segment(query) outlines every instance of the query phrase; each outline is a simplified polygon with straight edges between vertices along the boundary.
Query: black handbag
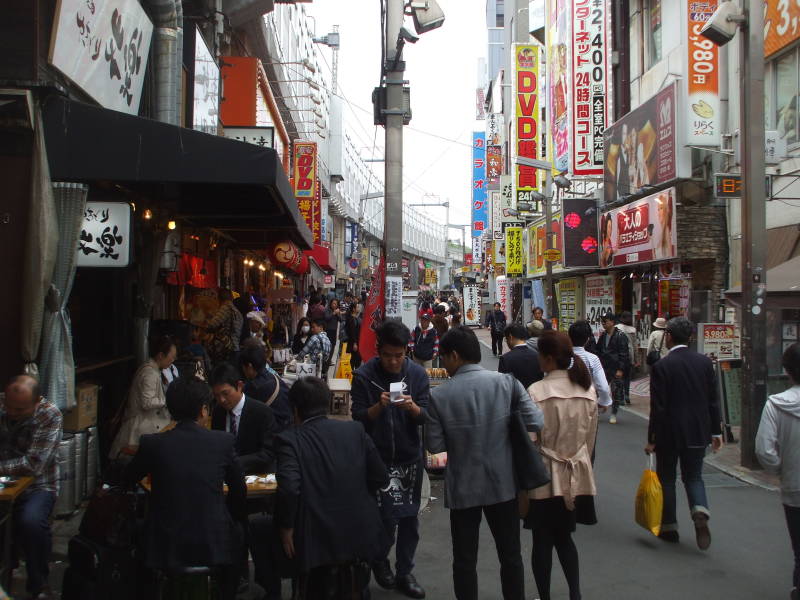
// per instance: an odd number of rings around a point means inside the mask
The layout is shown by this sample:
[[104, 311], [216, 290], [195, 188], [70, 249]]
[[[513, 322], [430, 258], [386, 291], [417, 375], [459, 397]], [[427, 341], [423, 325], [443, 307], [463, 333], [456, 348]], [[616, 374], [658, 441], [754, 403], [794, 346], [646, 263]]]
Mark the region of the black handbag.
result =
[[531, 439], [521, 414], [518, 400], [512, 397], [509, 425], [509, 434], [512, 450], [513, 466], [518, 490], [531, 490], [550, 483], [550, 475], [544, 464], [536, 444]]
[[662, 338], [658, 350], [649, 351], [646, 357], [646, 362], [648, 366], [654, 365], [661, 357], [661, 350], [663, 346], [665, 335], [665, 331], [662, 335]]

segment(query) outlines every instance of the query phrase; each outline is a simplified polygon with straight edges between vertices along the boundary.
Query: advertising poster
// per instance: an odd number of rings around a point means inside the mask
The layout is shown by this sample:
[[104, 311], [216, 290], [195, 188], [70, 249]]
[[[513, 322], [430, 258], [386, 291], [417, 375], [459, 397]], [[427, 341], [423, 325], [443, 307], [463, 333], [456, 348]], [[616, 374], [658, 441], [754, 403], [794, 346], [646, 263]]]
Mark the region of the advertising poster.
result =
[[502, 175], [500, 178], [500, 191], [501, 213], [501, 219], [503, 224], [517, 220], [518, 216], [512, 215], [510, 211], [516, 209], [516, 201], [514, 195], [514, 188], [512, 175]]
[[481, 325], [480, 295], [479, 288], [473, 285], [465, 285], [463, 288], [464, 300], [463, 304], [464, 314], [464, 324], [470, 326]]
[[677, 84], [673, 83], [643, 104], [620, 119], [605, 131], [605, 143], [606, 161], [604, 171], [604, 198], [606, 203], [617, 202], [646, 186], [667, 183], [677, 178], [690, 176], [689, 151], [683, 148], [679, 156], [676, 135], [676, 120]]
[[[536, 277], [544, 275], [546, 272], [545, 250], [547, 249], [547, 234], [548, 228], [546, 220], [540, 220], [531, 225], [528, 229], [527, 268], [527, 273], [529, 277]], [[550, 221], [549, 230], [553, 236], [552, 244], [552, 248], [560, 250], [562, 246], [561, 213], [555, 213]], [[562, 260], [552, 262], [553, 271], [560, 271], [563, 267]]]
[[601, 319], [603, 315], [614, 311], [614, 277], [610, 275], [591, 275], [584, 278], [584, 310], [585, 318], [591, 326], [596, 340], [603, 331]]
[[778, 0], [765, 0], [764, 5], [764, 53], [766, 59], [800, 38], [800, 5], [796, 1]]
[[316, 197], [317, 167], [317, 144], [312, 142], [295, 142], [294, 147], [294, 168], [293, 172], [294, 192], [296, 198], [307, 198], [312, 200]]
[[[540, 117], [539, 94], [539, 46], [514, 44], [515, 79], [513, 85], [513, 93], [516, 119], [511, 142], [516, 156], [539, 159], [539, 121]], [[535, 168], [515, 164], [511, 167], [514, 174], [515, 197], [516, 201], [533, 202], [531, 194], [537, 187], [537, 172]]]
[[571, 104], [572, 146], [571, 150], [572, 162], [571, 172], [575, 175], [602, 175], [604, 160], [604, 131], [610, 120], [608, 85], [609, 74], [607, 56], [610, 51], [610, 29], [606, 13], [606, 3], [587, 0], [575, 0], [573, 4], [571, 40], [572, 70], [572, 100]]
[[688, 102], [685, 125], [687, 132], [685, 139], [688, 145], [719, 146], [721, 124], [720, 117], [719, 68], [719, 46], [701, 35], [700, 31], [716, 10], [718, 4], [718, 0], [706, 0], [702, 2], [686, 0], [686, 12], [688, 28], [687, 73], [687, 94]]
[[472, 171], [472, 211], [472, 238], [478, 238], [489, 228], [489, 212], [487, 204], [486, 163], [486, 146], [485, 142], [486, 134], [482, 132], [473, 132]]
[[663, 191], [605, 213], [600, 218], [600, 267], [604, 268], [673, 259], [677, 254], [676, 207], [676, 191], [674, 187]]
[[582, 267], [598, 267], [599, 246], [598, 239], [598, 213], [597, 202], [592, 198], [577, 198], [565, 197], [563, 201], [563, 263], [565, 268]]
[[559, 171], [567, 171], [569, 167], [569, 119], [568, 110], [571, 100], [571, 85], [569, 51], [569, 24], [570, 6], [567, 0], [549, 0], [548, 28], [549, 62], [548, 66], [549, 124], [551, 144], [551, 155], [554, 168]]
[[574, 278], [560, 280], [557, 285], [558, 300], [559, 306], [559, 330], [563, 331], [567, 331], [572, 324], [583, 317], [583, 295], [582, 280]]
[[503, 276], [501, 277], [497, 277], [496, 282], [496, 294], [495, 301], [501, 304], [501, 309], [506, 315], [507, 322], [511, 322], [511, 306], [510, 287], [509, 280]]
[[523, 252], [522, 227], [507, 227], [505, 233], [506, 237], [505, 241], [506, 259], [506, 274], [510, 277], [521, 277], [523, 274]]
[[489, 184], [497, 184], [499, 181], [499, 177], [503, 170], [503, 166], [502, 147], [498, 145], [487, 145], [487, 153], [486, 178]]
[[495, 266], [500, 265], [504, 265], [506, 261], [506, 246], [505, 239], [500, 240], [495, 240], [493, 244], [493, 253], [494, 251], [493, 261], [492, 261]]
[[718, 360], [732, 360], [741, 358], [741, 334], [739, 328], [733, 324], [717, 323], [700, 323], [698, 326], [698, 341], [699, 351], [710, 358]]

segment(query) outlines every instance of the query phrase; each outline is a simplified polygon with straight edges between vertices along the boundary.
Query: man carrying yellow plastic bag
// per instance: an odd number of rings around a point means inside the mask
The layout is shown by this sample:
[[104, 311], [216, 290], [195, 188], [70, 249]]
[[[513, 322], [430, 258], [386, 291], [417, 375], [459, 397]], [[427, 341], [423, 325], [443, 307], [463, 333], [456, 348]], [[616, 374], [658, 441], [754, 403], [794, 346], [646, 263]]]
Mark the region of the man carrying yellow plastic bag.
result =
[[649, 466], [643, 473], [636, 496], [635, 507], [635, 518], [636, 522], [654, 535], [659, 536], [661, 525], [663, 506], [663, 496], [661, 484], [656, 473], [653, 469], [652, 454], [649, 459]]

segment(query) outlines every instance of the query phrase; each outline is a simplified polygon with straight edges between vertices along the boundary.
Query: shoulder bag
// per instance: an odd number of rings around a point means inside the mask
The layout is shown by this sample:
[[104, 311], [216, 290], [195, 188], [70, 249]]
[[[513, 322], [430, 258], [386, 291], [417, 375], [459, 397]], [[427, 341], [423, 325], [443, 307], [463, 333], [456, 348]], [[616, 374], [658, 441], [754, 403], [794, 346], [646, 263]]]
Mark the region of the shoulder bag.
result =
[[543, 462], [538, 449], [531, 439], [521, 414], [518, 399], [512, 397], [509, 425], [509, 436], [512, 449], [513, 466], [518, 490], [531, 490], [550, 483], [550, 475]]

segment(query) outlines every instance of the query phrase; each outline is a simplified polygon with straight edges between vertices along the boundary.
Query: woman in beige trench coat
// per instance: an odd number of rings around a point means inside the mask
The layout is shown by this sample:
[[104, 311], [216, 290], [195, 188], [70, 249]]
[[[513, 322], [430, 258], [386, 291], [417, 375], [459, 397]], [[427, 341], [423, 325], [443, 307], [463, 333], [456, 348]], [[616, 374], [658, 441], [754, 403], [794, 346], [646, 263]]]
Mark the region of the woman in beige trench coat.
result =
[[570, 600], [580, 600], [578, 552], [570, 534], [575, 531], [576, 523], [589, 524], [596, 523], [593, 497], [596, 493], [591, 457], [596, 437], [598, 412], [596, 395], [588, 369], [581, 359], [573, 353], [571, 340], [564, 332], [545, 331], [539, 339], [538, 346], [540, 366], [546, 374], [544, 379], [531, 385], [528, 392], [544, 413], [544, 426], [539, 435], [540, 452], [545, 465], [550, 472], [551, 483], [529, 493], [530, 503], [524, 526], [533, 532], [532, 568], [541, 600], [550, 600], [550, 579], [552, 567], [552, 552], [555, 547], [570, 590]]

